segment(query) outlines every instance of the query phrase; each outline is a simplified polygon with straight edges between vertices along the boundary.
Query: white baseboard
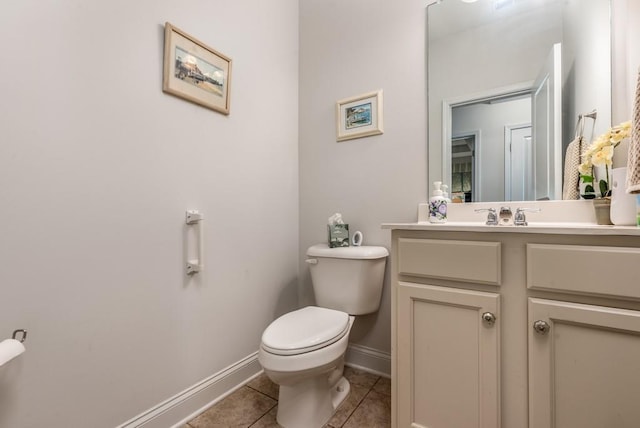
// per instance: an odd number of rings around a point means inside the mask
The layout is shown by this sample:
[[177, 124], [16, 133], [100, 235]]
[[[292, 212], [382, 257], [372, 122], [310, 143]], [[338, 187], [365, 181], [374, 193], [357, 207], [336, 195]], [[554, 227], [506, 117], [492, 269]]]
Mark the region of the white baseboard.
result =
[[116, 428], [135, 428], [139, 427], [154, 428], [179, 427], [218, 401], [222, 399], [246, 383], [262, 371], [257, 358], [256, 352], [203, 380], [126, 422]]
[[345, 360], [345, 365], [381, 376], [389, 378], [391, 377], [391, 355], [387, 353], [371, 348], [355, 344], [350, 344], [347, 350]]

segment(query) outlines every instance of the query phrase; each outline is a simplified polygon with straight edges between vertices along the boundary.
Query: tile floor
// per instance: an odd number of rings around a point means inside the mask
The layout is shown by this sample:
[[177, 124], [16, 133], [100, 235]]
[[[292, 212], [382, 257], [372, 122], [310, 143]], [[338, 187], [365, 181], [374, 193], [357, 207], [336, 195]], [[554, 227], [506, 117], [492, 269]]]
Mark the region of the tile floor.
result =
[[[275, 428], [279, 427], [276, 421], [278, 386], [272, 383], [265, 375], [261, 374], [246, 385], [240, 388], [186, 424], [181, 428], [230, 428], [234, 427], [269, 428]], [[351, 384], [351, 392], [328, 423], [325, 428], [387, 428], [391, 426], [390, 379], [382, 377], [345, 366], [344, 374]]]

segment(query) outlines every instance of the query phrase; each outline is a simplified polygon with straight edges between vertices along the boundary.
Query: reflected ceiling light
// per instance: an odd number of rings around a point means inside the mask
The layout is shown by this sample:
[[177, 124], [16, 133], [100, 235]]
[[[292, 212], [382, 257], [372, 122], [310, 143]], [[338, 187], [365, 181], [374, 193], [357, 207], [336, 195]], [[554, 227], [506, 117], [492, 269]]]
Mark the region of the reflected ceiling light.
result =
[[510, 6], [514, 4], [514, 0], [494, 0], [494, 9], [498, 10], [504, 7]]

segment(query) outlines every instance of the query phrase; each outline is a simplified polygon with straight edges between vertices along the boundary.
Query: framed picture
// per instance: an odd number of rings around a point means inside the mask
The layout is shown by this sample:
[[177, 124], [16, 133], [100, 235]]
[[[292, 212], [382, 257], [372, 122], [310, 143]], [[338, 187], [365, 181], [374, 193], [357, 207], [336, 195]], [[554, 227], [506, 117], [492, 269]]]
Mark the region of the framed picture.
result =
[[165, 26], [164, 60], [163, 91], [211, 109], [228, 115], [230, 106], [231, 59], [175, 27], [167, 22]]
[[337, 141], [342, 141], [357, 138], [381, 134], [383, 133], [383, 107], [382, 90], [377, 91], [338, 101], [336, 105], [337, 135]]

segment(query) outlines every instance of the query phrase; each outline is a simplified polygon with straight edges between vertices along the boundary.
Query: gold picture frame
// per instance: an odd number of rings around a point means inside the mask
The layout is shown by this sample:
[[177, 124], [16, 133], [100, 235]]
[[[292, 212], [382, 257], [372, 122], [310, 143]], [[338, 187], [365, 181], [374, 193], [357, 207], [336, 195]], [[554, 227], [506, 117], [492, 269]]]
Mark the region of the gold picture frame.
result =
[[381, 134], [383, 133], [383, 94], [381, 89], [376, 91], [341, 100], [336, 103], [336, 113], [337, 141], [341, 141]]
[[167, 22], [165, 26], [164, 57], [163, 84], [163, 91], [224, 114], [228, 116], [230, 109], [230, 91], [232, 60], [225, 55], [215, 50]]

